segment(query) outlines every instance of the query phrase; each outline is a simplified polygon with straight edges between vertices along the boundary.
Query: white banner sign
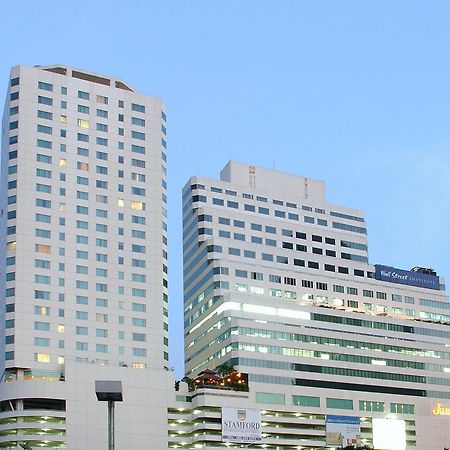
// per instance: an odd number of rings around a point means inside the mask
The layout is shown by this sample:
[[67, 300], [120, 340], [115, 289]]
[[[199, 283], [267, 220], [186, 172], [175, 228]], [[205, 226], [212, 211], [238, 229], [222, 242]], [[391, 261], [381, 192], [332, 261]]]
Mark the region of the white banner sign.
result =
[[396, 450], [405, 450], [406, 446], [406, 422], [403, 420], [377, 418], [372, 418], [373, 438], [373, 444], [375, 449]]
[[327, 415], [326, 418], [326, 444], [330, 446], [342, 447], [359, 445], [361, 440], [360, 417]]
[[222, 407], [222, 442], [258, 443], [261, 442], [261, 414], [260, 410], [243, 408], [228, 408]]

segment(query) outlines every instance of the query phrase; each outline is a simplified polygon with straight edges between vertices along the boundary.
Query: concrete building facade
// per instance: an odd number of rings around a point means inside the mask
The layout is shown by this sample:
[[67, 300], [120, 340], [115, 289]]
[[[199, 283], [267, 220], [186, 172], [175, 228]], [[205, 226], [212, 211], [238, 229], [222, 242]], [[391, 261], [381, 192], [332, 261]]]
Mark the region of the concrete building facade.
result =
[[[326, 203], [324, 182], [230, 161], [221, 172], [220, 180], [192, 176], [183, 191], [185, 351], [187, 375], [194, 376], [204, 369], [230, 363], [240, 372], [249, 374], [249, 392], [244, 394], [201, 388], [187, 395], [183, 410], [171, 409], [171, 420], [181, 419], [194, 424], [196, 432], [180, 437], [173, 433], [171, 443], [174, 448], [183, 440], [185, 448], [218, 448], [223, 447], [220, 418], [222, 406], [261, 410], [262, 441], [253, 445], [271, 449], [330, 448], [331, 421], [358, 420], [358, 443], [373, 445], [373, 424], [376, 419], [390, 419], [389, 424], [403, 424], [407, 449], [439, 450], [449, 445], [450, 401], [449, 304], [443, 280], [433, 270], [417, 267], [409, 271], [370, 263], [368, 255], [367, 226], [362, 211]], [[226, 442], [226, 446], [239, 447], [239, 443]]]
[[[124, 399], [134, 400], [117, 406], [117, 414], [124, 426], [118, 429], [118, 448], [148, 448], [149, 436], [155, 448], [165, 448], [167, 440], [164, 424], [167, 416], [167, 387], [157, 392], [154, 382], [168, 384], [168, 357], [166, 163], [166, 119], [162, 100], [140, 94], [122, 80], [56, 64], [44, 67], [14, 67], [11, 72], [2, 124], [1, 223], [2, 272], [1, 277], [2, 351], [1, 362], [3, 377], [0, 386], [0, 447], [16, 448], [24, 441], [32, 447], [84, 449], [106, 446], [106, 406], [97, 403], [93, 386], [95, 379], [119, 379], [124, 383]], [[144, 431], [137, 432], [136, 424], [148, 423]]]

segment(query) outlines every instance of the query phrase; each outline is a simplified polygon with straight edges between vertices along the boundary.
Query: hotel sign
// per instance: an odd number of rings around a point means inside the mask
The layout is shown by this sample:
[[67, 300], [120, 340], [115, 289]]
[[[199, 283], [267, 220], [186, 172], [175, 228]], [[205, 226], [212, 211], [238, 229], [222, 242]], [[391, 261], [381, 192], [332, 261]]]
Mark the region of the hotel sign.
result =
[[438, 276], [417, 272], [409, 271], [381, 265], [375, 265], [375, 279], [383, 281], [407, 285], [431, 289], [438, 290], [440, 289]]
[[449, 415], [450, 417], [450, 407], [444, 407], [441, 403], [437, 403], [432, 411], [433, 415]]
[[261, 410], [242, 408], [230, 408], [222, 407], [222, 442], [234, 442], [251, 444], [254, 443], [261, 443], [262, 439], [261, 434]]

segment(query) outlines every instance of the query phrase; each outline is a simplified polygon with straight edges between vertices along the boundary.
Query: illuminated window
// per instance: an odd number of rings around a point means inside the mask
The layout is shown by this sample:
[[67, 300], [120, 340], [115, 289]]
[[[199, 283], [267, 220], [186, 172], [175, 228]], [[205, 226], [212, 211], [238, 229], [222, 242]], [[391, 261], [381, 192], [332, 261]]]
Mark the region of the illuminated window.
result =
[[16, 241], [11, 241], [13, 242], [8, 242], [7, 245], [7, 250], [15, 250], [16, 248]]
[[64, 360], [65, 361], [63, 356], [59, 356], [58, 359], [58, 364], [64, 364]]
[[135, 368], [142, 369], [146, 368], [146, 364], [142, 363], [132, 363], [132, 367]]
[[118, 206], [120, 207], [124, 207], [124, 199], [118, 199]]
[[59, 162], [59, 166], [61, 167], [65, 167], [67, 166], [67, 162], [66, 159], [60, 158]]
[[57, 328], [58, 333], [64, 333], [65, 331], [65, 326], [63, 325], [58, 325]]
[[414, 414], [415, 412], [415, 405], [413, 404], [392, 403], [391, 403], [390, 408], [391, 413], [402, 414]]
[[385, 412], [385, 406], [384, 402], [374, 401], [366, 401], [360, 400], [359, 403], [359, 410], [362, 411], [381, 412]]
[[136, 201], [132, 201], [134, 202], [131, 202], [131, 208], [135, 210], [139, 210], [140, 211], [145, 210], [145, 203]]
[[78, 119], [77, 124], [78, 122], [78, 126], [84, 128], [88, 129], [89, 127], [89, 121], [85, 119]]
[[108, 97], [103, 96], [101, 95], [97, 95], [97, 102], [103, 104], [108, 104]]
[[80, 170], [84, 171], [88, 171], [89, 169], [89, 164], [85, 162], [77, 162], [77, 168]]
[[61, 115], [60, 118], [60, 123], [62, 124], [66, 124], [67, 122], [67, 117], [65, 115]]
[[46, 316], [50, 315], [50, 309], [49, 307], [41, 306], [35, 306], [35, 314], [39, 315]]
[[108, 318], [107, 314], [105, 314], [97, 313], [96, 316], [96, 321], [99, 322], [108, 322]]
[[51, 246], [40, 244], [35, 244], [35, 251], [41, 253], [47, 253], [47, 254], [51, 253]]
[[50, 355], [48, 354], [40, 353], [36, 353], [35, 356], [35, 360], [38, 362], [45, 363], [49, 363], [50, 361]]
[[263, 295], [264, 293], [264, 288], [259, 286], [251, 286], [249, 287], [249, 291], [252, 295], [253, 294]]

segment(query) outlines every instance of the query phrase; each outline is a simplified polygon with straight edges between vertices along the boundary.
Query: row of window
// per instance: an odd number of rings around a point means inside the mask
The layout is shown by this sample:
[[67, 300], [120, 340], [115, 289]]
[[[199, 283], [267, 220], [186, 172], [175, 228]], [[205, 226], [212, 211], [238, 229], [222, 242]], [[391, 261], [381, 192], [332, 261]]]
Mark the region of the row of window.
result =
[[[51, 316], [51, 308], [47, 306], [35, 305], [34, 310], [34, 314], [41, 316]], [[146, 327], [147, 323], [145, 318], [141, 318], [133, 317], [131, 320], [131, 325], [138, 327]], [[95, 322], [107, 323], [109, 320], [108, 314], [104, 313], [95, 313]], [[78, 320], [89, 320], [89, 312], [85, 311], [77, 310], [75, 313], [75, 318]], [[7, 319], [5, 322], [11, 326], [6, 326], [6, 328], [14, 328], [14, 319]], [[118, 316], [118, 324], [125, 324], [125, 316]], [[57, 317], [65, 317], [64, 309], [59, 308]]]
[[[44, 244], [35, 244], [35, 252], [43, 254], [52, 254], [52, 246]], [[76, 258], [85, 260], [89, 259], [89, 252], [82, 250], [76, 250], [75, 255]], [[108, 255], [105, 253], [95, 253], [95, 260], [98, 262], [108, 262]], [[146, 267], [146, 261], [139, 259], [132, 259], [132, 267]], [[140, 246], [132, 244], [132, 248], [136, 248], [135, 253], [143, 253], [143, 251], [139, 251], [145, 246]], [[64, 247], [59, 247], [58, 252], [59, 256], [65, 256], [66, 252]], [[117, 250], [124, 250], [125, 246], [124, 242], [118, 242]], [[124, 257], [118, 257], [118, 264], [124, 265]]]
[[[330, 211], [329, 214], [332, 216], [360, 222], [364, 222], [364, 218], [334, 211]], [[217, 187], [211, 186], [211, 192], [224, 194], [235, 197], [237, 196], [237, 192], [233, 190], [229, 189], [224, 189]], [[281, 200], [273, 199], [272, 202], [275, 205], [281, 206], [285, 205], [287, 207], [296, 209], [300, 207], [296, 203], [288, 202], [289, 201], [284, 202]], [[191, 191], [196, 190], [205, 190], [205, 185], [201, 184], [194, 184], [190, 186]], [[269, 198], [263, 196], [256, 196], [256, 201], [267, 203]], [[246, 193], [242, 193], [242, 197], [244, 198], [253, 200], [255, 197], [253, 194]], [[326, 212], [323, 208], [319, 208], [315, 207], [314, 212], [321, 214], [326, 214]], [[308, 211], [312, 212], [313, 208], [310, 206], [302, 205], [301, 210]], [[184, 198], [190, 192], [186, 191]]]
[[[292, 258], [282, 255], [275, 255], [264, 252], [260, 254], [261, 261], [274, 262], [287, 265], [291, 263], [295, 266], [306, 267], [319, 270], [322, 264], [324, 270], [336, 273], [336, 265], [324, 264], [314, 261], [306, 261], [302, 259]], [[228, 255], [253, 259], [257, 259], [257, 254], [255, 251], [229, 247], [228, 250]], [[349, 274], [349, 268], [338, 266], [337, 272], [347, 274]], [[354, 269], [354, 275], [364, 277], [364, 271], [356, 269]]]
[[[256, 392], [256, 403], [286, 405], [286, 394], [260, 392]], [[292, 395], [291, 400], [293, 406], [313, 407], [321, 407], [321, 398], [317, 397], [300, 395]], [[354, 401], [350, 399], [334, 398], [326, 398], [326, 408], [334, 409], [354, 410]], [[379, 401], [359, 400], [359, 411], [378, 412], [385, 412], [385, 402]], [[415, 414], [415, 404], [396, 403], [392, 402], [390, 404], [390, 412], [397, 414]]]
[[[266, 238], [264, 239], [259, 236], [252, 236], [250, 238], [250, 243], [269, 246], [278, 247], [278, 240]], [[246, 242], [246, 235], [242, 233], [236, 233], [231, 234], [231, 232], [224, 230], [218, 230], [218, 236], [222, 238], [228, 238], [243, 242]], [[301, 244], [294, 244], [290, 242], [282, 241], [280, 247], [280, 248], [294, 250], [304, 252], [308, 252], [308, 246]], [[368, 263], [368, 258], [364, 256], [341, 252], [340, 257], [342, 259], [351, 260], [366, 263]], [[311, 247], [311, 253], [320, 255], [324, 255], [331, 257], [337, 257], [336, 251], [327, 249], [326, 249], [324, 253], [324, 249], [317, 247]], [[199, 228], [198, 233], [200, 235], [213, 235], [213, 230], [209, 228]], [[189, 242], [185, 245], [188, 246]]]
[[[253, 212], [265, 215], [270, 215], [270, 209], [265, 207], [255, 207], [254, 205], [244, 204], [242, 208], [239, 207], [239, 202], [235, 201], [227, 200], [226, 206], [233, 209], [241, 209], [248, 212]], [[363, 234], [367, 234], [366, 228], [347, 224], [339, 222], [332, 221], [331, 224], [332, 227], [340, 230]], [[273, 215], [278, 218], [287, 218], [298, 222], [300, 219], [299, 215], [295, 213], [287, 213], [287, 217], [285, 211], [275, 210]], [[328, 226], [328, 220], [317, 218], [317, 219], [311, 216], [304, 216], [304, 223], [315, 224], [323, 226]], [[191, 198], [193, 203], [199, 202], [203, 203], [207, 203], [207, 197], [203, 195], [195, 195]], [[218, 206], [225, 206], [225, 200], [214, 197], [212, 199], [212, 204]], [[188, 201], [183, 208], [183, 214], [190, 207], [190, 203]]]
[[[217, 222], [221, 225], [227, 225], [239, 228], [246, 228], [246, 221], [236, 219], [232, 220], [228, 218], [219, 216]], [[257, 223], [250, 223], [250, 229], [253, 231], [265, 232], [271, 234], [277, 234], [277, 227], [259, 224]], [[301, 232], [290, 229], [281, 228], [281, 235], [285, 237], [293, 237], [304, 240], [308, 238], [306, 232]], [[363, 243], [359, 243], [345, 240], [340, 240], [340, 244], [342, 247], [355, 249], [363, 251], [367, 251], [367, 245]], [[319, 235], [312, 234], [310, 239], [314, 242], [318, 242], [336, 246], [336, 239]], [[213, 219], [212, 215], [204, 214], [198, 215], [198, 222], [208, 222], [212, 223]], [[186, 232], [189, 233], [189, 227]]]
[[[37, 85], [38, 89], [43, 90], [49, 92], [54, 92], [54, 88], [53, 84], [46, 82], [38, 81]], [[84, 100], [91, 100], [91, 95], [89, 92], [78, 90], [77, 93], [77, 98]], [[141, 113], [145, 113], [145, 106], [140, 104], [131, 103], [131, 110]], [[96, 96], [96, 102], [100, 104], [108, 105], [109, 101], [108, 97], [98, 94]], [[11, 79], [10, 85], [11, 87], [19, 85], [21, 79], [17, 78]], [[60, 89], [60, 93], [63, 95], [68, 95], [67, 87], [62, 86]], [[125, 104], [124, 100], [118, 100], [118, 108], [124, 108]]]
[[[242, 336], [274, 340], [288, 341], [305, 343], [329, 346], [334, 348], [337, 347], [384, 353], [389, 354], [409, 355], [424, 358], [430, 358], [446, 360], [450, 360], [450, 352], [437, 351], [432, 349], [416, 348], [412, 346], [407, 347], [396, 345], [383, 344], [375, 342], [368, 342], [330, 337], [317, 336], [313, 336], [297, 333], [288, 333], [288, 332], [246, 327], [234, 327], [229, 330], [229, 333]], [[443, 366], [429, 363], [425, 363], [428, 370], [443, 370]], [[227, 338], [224, 334], [223, 339]]]

